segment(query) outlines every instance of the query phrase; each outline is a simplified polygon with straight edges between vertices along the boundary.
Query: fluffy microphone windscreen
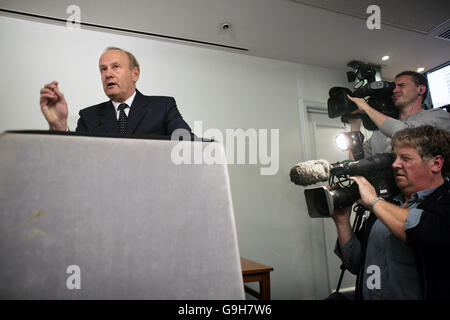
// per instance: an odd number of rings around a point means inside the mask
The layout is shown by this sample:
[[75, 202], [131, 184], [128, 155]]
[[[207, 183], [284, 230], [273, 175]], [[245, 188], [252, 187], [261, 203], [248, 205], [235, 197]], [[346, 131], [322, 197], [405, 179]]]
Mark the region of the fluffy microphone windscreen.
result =
[[298, 185], [305, 186], [328, 180], [330, 176], [330, 163], [326, 160], [320, 159], [318, 160], [312, 160], [300, 163], [296, 165], [292, 168], [290, 173], [291, 181]]

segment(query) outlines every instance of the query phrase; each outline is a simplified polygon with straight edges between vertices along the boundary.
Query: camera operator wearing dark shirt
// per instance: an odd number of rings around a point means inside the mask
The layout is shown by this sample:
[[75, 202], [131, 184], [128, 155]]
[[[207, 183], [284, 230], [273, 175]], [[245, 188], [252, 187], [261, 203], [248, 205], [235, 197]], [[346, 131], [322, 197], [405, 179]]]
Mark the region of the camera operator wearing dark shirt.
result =
[[415, 255], [423, 295], [425, 299], [450, 299], [450, 293], [450, 182], [446, 179], [450, 170], [450, 131], [430, 126], [423, 126], [414, 128], [407, 128], [396, 133], [392, 139], [392, 146], [396, 159], [392, 165], [396, 183], [401, 193], [394, 199], [398, 205], [390, 203], [378, 197], [373, 186], [363, 177], [358, 176], [351, 178], [358, 184], [361, 197], [359, 203], [370, 209], [383, 224], [397, 237], [411, 246]]

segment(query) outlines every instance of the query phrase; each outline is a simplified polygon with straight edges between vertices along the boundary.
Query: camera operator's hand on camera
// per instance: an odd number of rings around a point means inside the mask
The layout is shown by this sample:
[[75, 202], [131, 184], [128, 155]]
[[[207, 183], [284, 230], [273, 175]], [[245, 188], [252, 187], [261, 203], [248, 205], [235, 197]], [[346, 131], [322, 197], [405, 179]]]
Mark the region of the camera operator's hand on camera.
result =
[[365, 177], [359, 176], [350, 177], [350, 179], [354, 181], [358, 184], [359, 191], [361, 198], [358, 202], [360, 204], [367, 208], [369, 208], [370, 202], [378, 196], [375, 189]]
[[[332, 218], [337, 225], [343, 225], [348, 224], [350, 223], [350, 219], [351, 211], [352, 206], [351, 206], [340, 209], [335, 209], [333, 213]], [[332, 190], [338, 188], [337, 184], [332, 186], [328, 186], [327, 188], [328, 190]]]
[[[358, 107], [359, 112], [363, 112], [367, 114], [367, 115], [375, 124], [378, 128], [380, 128], [388, 117], [382, 113], [373, 108], [367, 103], [365, 99], [361, 98], [352, 97], [349, 95], [347, 95], [348, 99], [356, 104], [357, 108]], [[353, 111], [357, 113], [358, 111]]]
[[350, 223], [350, 219], [351, 211], [352, 206], [351, 206], [340, 209], [335, 209], [333, 214], [332, 217], [332, 218], [337, 225], [343, 225], [349, 223]]
[[[379, 205], [373, 211], [377, 217], [393, 234], [403, 241], [406, 241], [405, 224], [411, 209], [406, 209], [385, 201], [378, 201]], [[375, 189], [367, 180], [367, 179], [361, 176], [357, 176], [349, 178], [358, 184], [361, 199], [357, 202], [368, 208], [370, 204], [377, 196]]]
[[[371, 108], [369, 104], [367, 103], [365, 99], [362, 98], [352, 97], [351, 96], [347, 94], [348, 99], [355, 103], [359, 110], [363, 112], [359, 112], [359, 113], [365, 113], [367, 108]], [[354, 113], [358, 113], [358, 112], [354, 112]]]

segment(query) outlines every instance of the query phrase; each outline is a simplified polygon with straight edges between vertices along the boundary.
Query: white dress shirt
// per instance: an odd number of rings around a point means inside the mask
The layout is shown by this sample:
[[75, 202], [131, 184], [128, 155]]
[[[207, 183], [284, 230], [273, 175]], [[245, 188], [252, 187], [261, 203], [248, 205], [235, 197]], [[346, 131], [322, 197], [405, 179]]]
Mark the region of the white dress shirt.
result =
[[128, 117], [132, 103], [136, 94], [136, 90], [125, 102], [121, 102], [111, 101], [115, 109], [116, 114], [116, 118], [119, 119], [119, 112], [118, 108], [120, 104], [125, 103], [128, 105], [128, 108], [125, 108], [124, 111], [127, 117]]

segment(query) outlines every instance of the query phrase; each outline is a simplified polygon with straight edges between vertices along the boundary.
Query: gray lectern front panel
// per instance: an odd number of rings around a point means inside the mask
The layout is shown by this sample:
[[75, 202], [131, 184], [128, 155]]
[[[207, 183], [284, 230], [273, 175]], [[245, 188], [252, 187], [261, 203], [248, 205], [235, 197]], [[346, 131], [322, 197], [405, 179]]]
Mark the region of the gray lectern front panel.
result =
[[[171, 160], [171, 151], [178, 142], [170, 141], [21, 134], [6, 133], [0, 137], [0, 298], [7, 299], [244, 299], [244, 293], [235, 225], [226, 165], [214, 164], [176, 165]], [[209, 145], [201, 142], [182, 142], [190, 144]]]

